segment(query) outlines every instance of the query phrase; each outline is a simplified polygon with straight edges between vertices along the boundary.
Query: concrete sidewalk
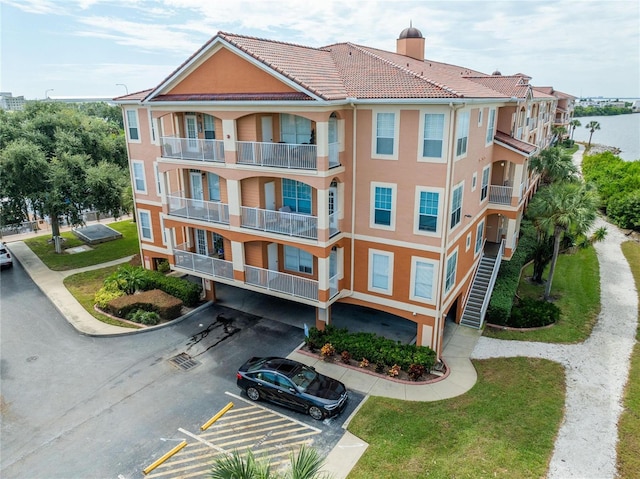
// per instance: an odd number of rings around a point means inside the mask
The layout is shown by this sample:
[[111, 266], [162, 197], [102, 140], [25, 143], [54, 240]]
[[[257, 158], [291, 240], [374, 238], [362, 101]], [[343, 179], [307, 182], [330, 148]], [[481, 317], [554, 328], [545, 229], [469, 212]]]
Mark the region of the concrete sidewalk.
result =
[[[405, 400], [422, 401], [432, 401], [441, 400], [461, 395], [473, 387], [477, 379], [477, 374], [469, 358], [481, 334], [480, 331], [448, 323], [444, 344], [443, 359], [448, 369], [447, 375], [435, 382], [427, 384], [402, 383], [322, 361], [296, 351], [292, 352], [288, 357], [315, 367], [319, 371], [342, 381], [350, 389], [362, 392], [367, 396], [374, 395]], [[74, 328], [80, 333], [95, 336], [108, 336], [128, 334], [144, 331], [110, 325], [97, 320], [80, 305], [63, 284], [64, 277], [81, 272], [127, 262], [129, 257], [106, 263], [64, 272], [52, 271], [38, 258], [24, 242], [17, 239], [8, 244], [10, 251], [21, 264], [32, 279]], [[331, 473], [335, 479], [344, 479], [369, 445], [345, 430], [345, 434], [327, 457], [324, 470]], [[224, 306], [240, 310], [245, 302], [241, 297], [234, 301], [225, 301]], [[345, 429], [351, 418], [347, 418]]]

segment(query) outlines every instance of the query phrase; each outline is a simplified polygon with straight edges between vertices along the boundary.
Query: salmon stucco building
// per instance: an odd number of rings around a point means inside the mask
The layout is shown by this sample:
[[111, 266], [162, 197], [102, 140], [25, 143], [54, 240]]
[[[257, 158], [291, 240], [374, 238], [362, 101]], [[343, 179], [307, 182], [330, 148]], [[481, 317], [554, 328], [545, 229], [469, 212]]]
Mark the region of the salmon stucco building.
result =
[[[416, 344], [432, 347], [440, 357], [445, 319], [480, 328], [500, 261], [509, 259], [517, 246], [519, 228], [524, 208], [537, 187], [538, 177], [529, 167], [530, 158], [551, 143], [559, 97], [552, 88], [533, 88], [527, 75], [486, 74], [458, 66], [424, 59], [425, 39], [417, 28], [406, 28], [398, 37], [396, 53], [349, 43], [338, 43], [318, 48], [221, 32], [217, 34], [153, 89], [116, 98], [123, 109], [143, 265], [155, 269], [159, 261], [168, 260], [172, 269], [202, 278], [205, 295], [214, 300], [218, 282], [315, 306], [317, 328], [331, 323], [331, 307], [336, 302], [352, 303], [397, 315], [416, 324]], [[567, 110], [573, 97], [562, 95]]]

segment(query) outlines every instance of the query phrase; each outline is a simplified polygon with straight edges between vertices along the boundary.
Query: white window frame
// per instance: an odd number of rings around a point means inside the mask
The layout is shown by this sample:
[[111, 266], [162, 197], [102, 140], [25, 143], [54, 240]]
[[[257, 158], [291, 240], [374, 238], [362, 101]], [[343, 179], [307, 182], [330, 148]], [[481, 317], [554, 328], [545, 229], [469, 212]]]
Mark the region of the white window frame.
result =
[[155, 176], [156, 192], [158, 196], [162, 196], [162, 175], [159, 171], [159, 167], [157, 162], [154, 162], [154, 172]]
[[[137, 209], [138, 217], [138, 222], [139, 238], [143, 241], [153, 243], [154, 241], [153, 228], [151, 214], [150, 210], [141, 209]], [[148, 228], [149, 230], [149, 236], [146, 236], [144, 233], [145, 226], [144, 225], [143, 217], [147, 217], [149, 224]]]
[[[372, 140], [371, 144], [372, 150], [371, 158], [375, 159], [398, 160], [398, 146], [399, 140], [398, 136], [399, 128], [400, 112], [391, 110], [373, 110], [372, 125]], [[382, 114], [390, 114], [394, 115], [393, 149], [391, 154], [377, 153], [378, 125], [378, 115]]]
[[[130, 143], [141, 143], [140, 123], [137, 109], [127, 108], [125, 111], [125, 128], [127, 139]], [[132, 138], [131, 134], [131, 130], [135, 130], [137, 137], [136, 139]], [[135, 125], [131, 125], [132, 121], [135, 122]], [[130, 117], [131, 112], [134, 116]]]
[[489, 114], [487, 124], [487, 129], [486, 133], [485, 142], [486, 146], [487, 146], [493, 143], [493, 138], [495, 134], [496, 112], [496, 108], [489, 109]]
[[[135, 193], [147, 194], [147, 187], [145, 167], [144, 162], [140, 160], [131, 160], [132, 169], [131, 174], [132, 174], [133, 186]], [[141, 169], [140, 172], [143, 175], [140, 177], [137, 176], [136, 166], [139, 165]], [[138, 188], [138, 181], [140, 181], [144, 184], [142, 189]]]
[[[370, 188], [370, 226], [371, 228], [387, 230], [391, 231], [395, 230], [397, 202], [397, 185], [390, 183], [372, 182]], [[376, 209], [375, 204], [376, 188], [386, 188], [391, 189], [392, 196], [391, 198], [390, 225], [375, 224], [375, 213]]]
[[480, 251], [482, 247], [483, 242], [484, 232], [485, 221], [483, 218], [478, 224], [476, 228], [476, 238], [474, 251], [474, 255], [477, 255]]
[[[313, 275], [313, 255], [301, 249], [292, 246], [284, 245], [283, 249], [284, 263], [284, 270], [291, 271], [299, 273]], [[305, 266], [301, 260], [301, 255], [309, 255], [310, 261], [310, 266]], [[295, 255], [297, 262], [295, 266], [292, 264], [287, 262], [287, 260]], [[305, 257], [305, 264], [308, 258]]]
[[479, 108], [478, 119], [478, 127], [482, 127], [483, 119], [483, 108], [481, 107]]
[[164, 218], [161, 214], [159, 218], [160, 220], [160, 225], [162, 236], [162, 244], [166, 246], [169, 246], [168, 242], [167, 229], [164, 225]]
[[472, 176], [472, 180], [471, 191], [474, 192], [477, 186], [477, 172], [474, 172]]
[[[368, 287], [369, 291], [375, 292], [388, 295], [392, 295], [393, 289], [393, 278], [394, 256], [391, 252], [373, 249], [369, 249], [368, 254]], [[388, 261], [387, 266], [387, 288], [382, 288], [374, 285], [374, 261], [376, 256], [386, 257]]]
[[[489, 198], [490, 176], [490, 170], [491, 164], [482, 169], [482, 178], [481, 185], [480, 200], [481, 202]], [[486, 177], [486, 183], [484, 182]]]
[[469, 251], [471, 244], [471, 240], [472, 234], [473, 233], [469, 232], [466, 237], [465, 246], [465, 252]]
[[[421, 113], [420, 129], [421, 135], [419, 147], [419, 156], [422, 161], [440, 162], [444, 161], [445, 145], [446, 115], [443, 113], [432, 112], [428, 113]], [[440, 133], [440, 138], [432, 137], [434, 138], [427, 138], [427, 133], [426, 129], [427, 123], [427, 117], [435, 117], [437, 116], [442, 118], [442, 130]], [[439, 156], [425, 156], [425, 140], [440, 141], [441, 145], [441, 151]]]
[[156, 124], [153, 118], [151, 110], [147, 110], [148, 112], [149, 125], [149, 129], [151, 137], [151, 142], [154, 144], [158, 144], [158, 138], [156, 130]]
[[455, 158], [461, 158], [467, 155], [469, 144], [470, 111], [459, 111], [457, 119], [455, 145]]
[[[456, 283], [456, 276], [458, 261], [458, 249], [456, 248], [447, 258], [445, 262], [445, 282], [444, 286], [445, 290], [445, 294], [451, 291], [454, 287]], [[453, 260], [453, 268], [454, 269], [450, 270], [451, 260]]]
[[[410, 287], [409, 296], [410, 300], [416, 301], [429, 304], [435, 304], [436, 290], [436, 284], [438, 276], [438, 263], [435, 261], [421, 257], [412, 256], [411, 261], [411, 266]], [[419, 264], [422, 265], [429, 265], [432, 267], [431, 290], [428, 296], [421, 296], [416, 294], [417, 276]]]
[[[464, 182], [461, 182], [452, 189], [451, 196], [451, 208], [448, 219], [450, 229], [454, 228], [460, 224], [462, 219], [462, 211], [464, 200]], [[454, 210], [454, 201], [455, 193], [460, 189], [460, 203], [459, 207]], [[453, 225], [452, 222], [455, 211], [458, 211], [457, 221]]]
[[[211, 172], [207, 172], [207, 185], [208, 199], [209, 201], [220, 202], [221, 200], [220, 176], [216, 174]], [[212, 193], [212, 185], [215, 185], [216, 183], [218, 188], [213, 190], [214, 192], [217, 190], [217, 194], [218, 198], [213, 198], [211, 194]]]
[[[415, 190], [414, 213], [414, 234], [429, 236], [440, 236], [442, 229], [443, 207], [444, 189], [440, 188], [417, 186]], [[436, 230], [432, 231], [420, 230], [420, 198], [422, 192], [429, 193], [434, 193], [438, 194], [438, 209], [436, 223]]]

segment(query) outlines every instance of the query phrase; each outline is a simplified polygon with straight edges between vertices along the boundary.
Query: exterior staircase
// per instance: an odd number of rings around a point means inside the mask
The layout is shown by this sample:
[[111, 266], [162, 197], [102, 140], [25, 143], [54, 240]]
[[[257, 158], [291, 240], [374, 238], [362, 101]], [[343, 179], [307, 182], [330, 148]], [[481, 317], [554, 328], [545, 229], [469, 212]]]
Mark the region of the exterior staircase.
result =
[[470, 289], [460, 323], [462, 325], [477, 329], [481, 328], [484, 321], [486, 312], [493, 289], [502, 258], [504, 247], [504, 239], [496, 256], [491, 256], [483, 254]]

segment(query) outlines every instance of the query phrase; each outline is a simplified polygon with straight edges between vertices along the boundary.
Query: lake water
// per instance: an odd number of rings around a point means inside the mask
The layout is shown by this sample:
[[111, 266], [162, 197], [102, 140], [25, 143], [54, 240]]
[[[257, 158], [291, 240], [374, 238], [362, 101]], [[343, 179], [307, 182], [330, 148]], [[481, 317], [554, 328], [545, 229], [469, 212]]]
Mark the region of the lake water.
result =
[[589, 142], [589, 131], [585, 126], [591, 121], [597, 121], [600, 125], [600, 130], [595, 131], [590, 143], [616, 147], [622, 150], [618, 156], [627, 161], [631, 161], [640, 159], [640, 113], [629, 114], [610, 116], [578, 117], [576, 119], [580, 121], [582, 126], [576, 128], [572, 138], [576, 141]]

